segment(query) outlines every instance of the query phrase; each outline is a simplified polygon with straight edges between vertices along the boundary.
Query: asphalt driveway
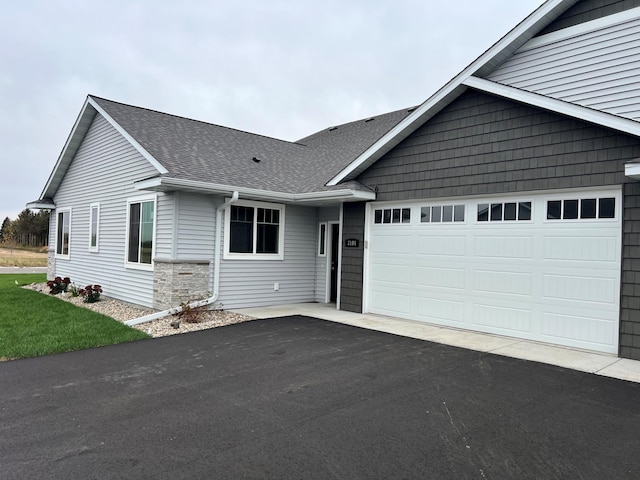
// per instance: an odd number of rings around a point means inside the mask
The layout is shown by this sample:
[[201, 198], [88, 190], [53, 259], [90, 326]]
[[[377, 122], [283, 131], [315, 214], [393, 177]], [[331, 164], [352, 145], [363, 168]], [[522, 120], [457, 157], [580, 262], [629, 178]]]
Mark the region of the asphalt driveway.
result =
[[640, 385], [574, 371], [386, 334], [306, 317], [295, 316], [249, 322], [201, 332], [0, 364], [0, 477], [4, 479], [44, 478], [87, 479], [133, 478], [292, 479], [557, 479], [640, 478]]

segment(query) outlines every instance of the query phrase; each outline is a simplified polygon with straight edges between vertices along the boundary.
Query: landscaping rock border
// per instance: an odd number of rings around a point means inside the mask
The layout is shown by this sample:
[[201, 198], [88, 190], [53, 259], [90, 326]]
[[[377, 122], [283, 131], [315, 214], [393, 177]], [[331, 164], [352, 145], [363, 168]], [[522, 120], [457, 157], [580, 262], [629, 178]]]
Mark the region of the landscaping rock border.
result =
[[[200, 323], [187, 323], [179, 321], [178, 317], [172, 315], [156, 320], [132, 326], [137, 329], [148, 334], [154, 338], [213, 328], [253, 320], [253, 317], [222, 310], [208, 310], [199, 314]], [[153, 313], [153, 309], [147, 309], [107, 297], [103, 295], [97, 303], [84, 303], [82, 297], [74, 297], [70, 292], [66, 292], [53, 297], [105, 315], [122, 322]], [[49, 296], [49, 287], [44, 283], [26, 285], [23, 287]], [[172, 325], [178, 323], [177, 329]]]

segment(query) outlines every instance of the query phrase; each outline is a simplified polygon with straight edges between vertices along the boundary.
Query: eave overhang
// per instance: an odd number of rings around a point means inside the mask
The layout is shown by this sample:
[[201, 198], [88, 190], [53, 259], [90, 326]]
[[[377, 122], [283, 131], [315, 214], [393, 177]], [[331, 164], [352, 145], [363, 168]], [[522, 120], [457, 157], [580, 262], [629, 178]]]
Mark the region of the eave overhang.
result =
[[340, 202], [371, 201], [377, 199], [374, 191], [364, 191], [352, 189], [340, 189], [301, 193], [295, 193], [279, 192], [241, 187], [168, 177], [155, 177], [133, 183], [136, 189], [142, 191], [167, 192], [182, 191], [214, 195], [228, 196], [237, 191], [243, 199], [247, 199], [311, 205], [334, 204]]
[[625, 176], [640, 181], [640, 159], [638, 159], [625, 164]]
[[52, 210], [56, 208], [55, 204], [52, 200], [48, 199], [40, 199], [42, 200], [38, 200], [30, 202], [26, 204], [26, 208], [33, 209], [47, 209]]

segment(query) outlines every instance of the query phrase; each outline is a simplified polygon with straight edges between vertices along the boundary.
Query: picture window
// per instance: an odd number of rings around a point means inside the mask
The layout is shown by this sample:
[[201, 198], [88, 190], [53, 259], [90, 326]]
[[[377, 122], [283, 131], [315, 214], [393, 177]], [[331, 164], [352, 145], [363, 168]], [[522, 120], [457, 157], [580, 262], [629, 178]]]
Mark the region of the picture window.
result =
[[[233, 204], [227, 209], [225, 217], [225, 258], [248, 259], [263, 259], [278, 260], [283, 258], [284, 245], [283, 236], [284, 206], [271, 204], [261, 204], [248, 202], [243, 204]], [[323, 256], [326, 249], [326, 224], [320, 224], [319, 233], [318, 254]]]

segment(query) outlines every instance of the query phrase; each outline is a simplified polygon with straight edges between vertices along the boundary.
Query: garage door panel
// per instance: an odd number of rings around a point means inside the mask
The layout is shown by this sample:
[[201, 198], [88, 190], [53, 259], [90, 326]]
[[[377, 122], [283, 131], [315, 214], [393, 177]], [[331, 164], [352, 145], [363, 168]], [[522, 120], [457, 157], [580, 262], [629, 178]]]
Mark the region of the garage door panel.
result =
[[385, 291], [373, 292], [371, 303], [372, 308], [381, 313], [396, 316], [396, 315], [405, 316], [410, 313], [410, 304], [411, 304], [409, 296], [405, 294], [396, 293], [392, 293]]
[[551, 298], [555, 300], [561, 300], [569, 302], [573, 301], [577, 301], [581, 303], [590, 302], [603, 304], [616, 305], [618, 300], [618, 280], [610, 278], [605, 278], [589, 277], [573, 275], [543, 275], [544, 285], [543, 290], [544, 294], [544, 298]]
[[424, 235], [419, 235], [415, 251], [417, 254], [425, 256], [449, 256], [462, 257], [466, 255], [466, 236], [458, 235], [432, 235], [428, 236]]
[[533, 317], [532, 311], [528, 310], [490, 305], [479, 303], [473, 303], [473, 324], [490, 328], [493, 333], [501, 333], [507, 335], [530, 333], [532, 329]]
[[529, 273], [499, 271], [493, 270], [475, 270], [473, 287], [476, 292], [493, 293], [504, 295], [518, 295], [530, 297], [533, 292], [533, 274]]
[[611, 321], [598, 318], [594, 318], [583, 315], [579, 316], [566, 314], [564, 315], [557, 313], [544, 313], [542, 320], [542, 334], [548, 337], [549, 342], [557, 343], [558, 338], [565, 341], [572, 340], [574, 346], [585, 348], [592, 348], [596, 345], [613, 349], [618, 338], [614, 335], [616, 329], [612, 327]]
[[465, 270], [460, 268], [449, 268], [437, 267], [416, 267], [416, 273], [415, 284], [418, 288], [423, 287], [442, 288], [446, 288], [463, 290], [465, 287]]
[[[563, 192], [547, 194], [525, 195], [521, 198], [481, 198], [401, 204], [393, 208], [411, 208], [411, 223], [400, 225], [375, 225], [369, 230], [370, 248], [368, 252], [366, 304], [367, 311], [478, 331], [612, 353], [617, 353], [619, 325], [622, 225], [619, 210], [615, 219], [575, 219], [547, 220], [547, 200], [562, 198]], [[478, 217], [479, 204], [530, 202], [533, 215], [520, 221]], [[457, 223], [451, 217], [446, 224], [443, 217], [420, 216], [424, 207], [436, 208], [445, 205], [465, 205], [465, 218]], [[568, 199], [616, 197], [616, 205], [622, 205], [620, 189], [567, 192]]]
[[557, 236], [551, 237], [547, 236], [544, 240], [544, 259], [549, 260], [602, 262], [617, 263], [619, 256], [619, 239], [614, 237], [598, 237], [586, 238], [573, 235], [571, 236]]
[[415, 301], [416, 307], [416, 315], [419, 319], [433, 323], [440, 323], [445, 322], [450, 325], [452, 323], [462, 324], [465, 320], [465, 304], [458, 299], [436, 298], [419, 296]]
[[402, 234], [393, 235], [386, 233], [383, 235], [376, 236], [375, 241], [371, 241], [371, 246], [372, 252], [382, 254], [403, 254], [410, 255], [412, 252], [412, 235]]
[[512, 236], [508, 237], [504, 236], [476, 236], [474, 246], [474, 253], [476, 257], [503, 258], [512, 259], [516, 258], [523, 259], [529, 259], [533, 257], [533, 238], [529, 236]]

